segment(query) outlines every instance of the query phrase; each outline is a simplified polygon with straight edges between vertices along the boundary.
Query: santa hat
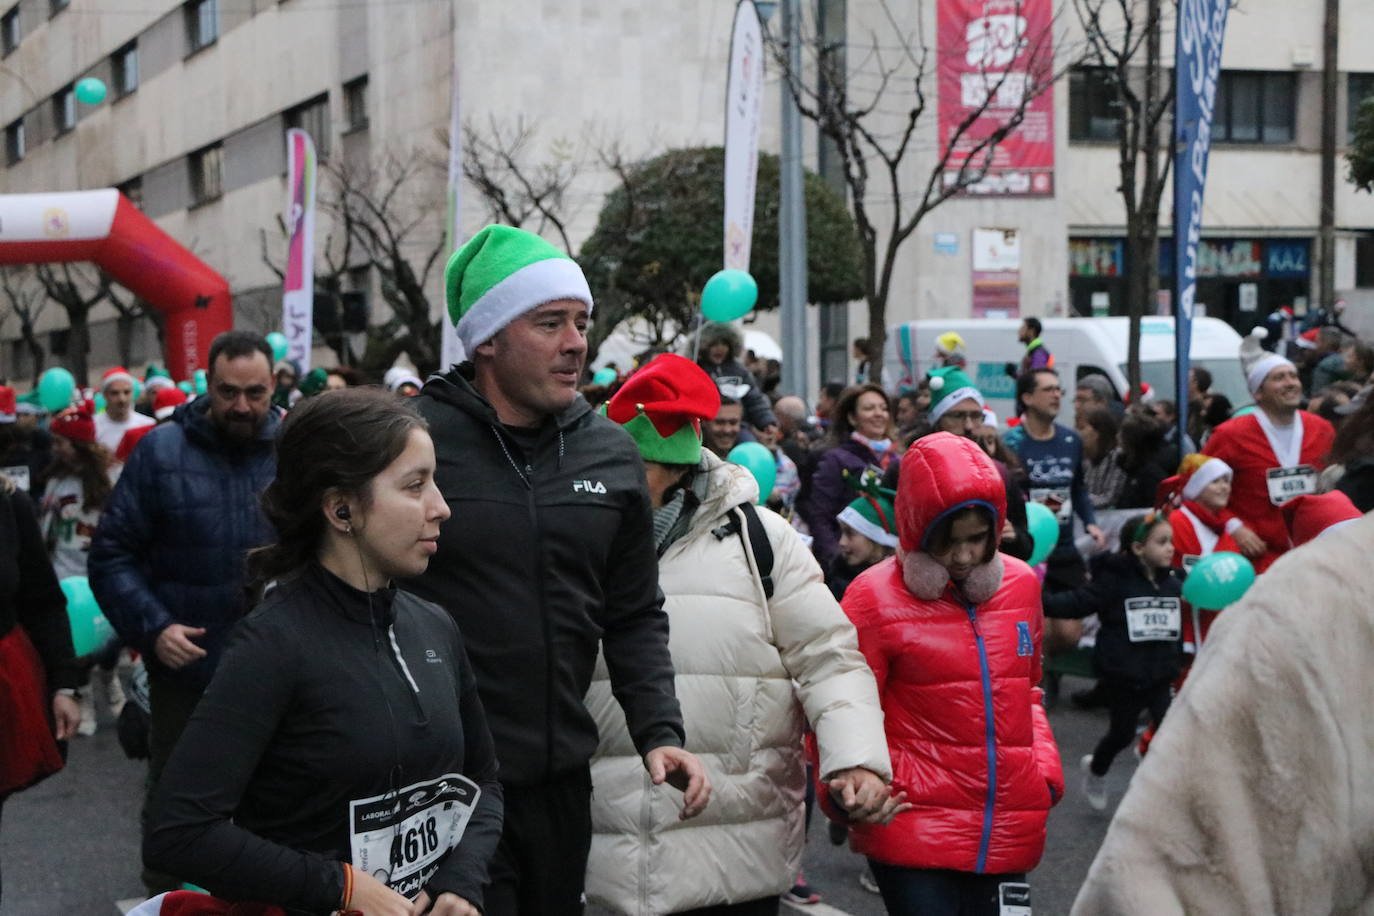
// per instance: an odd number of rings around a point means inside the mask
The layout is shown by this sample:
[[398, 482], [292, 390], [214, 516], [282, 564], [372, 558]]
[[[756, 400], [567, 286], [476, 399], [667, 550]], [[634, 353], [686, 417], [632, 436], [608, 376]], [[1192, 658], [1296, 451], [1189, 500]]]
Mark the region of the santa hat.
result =
[[158, 427], [154, 425], [129, 428], [124, 432], [115, 451], [114, 457], [116, 461], [122, 464], [127, 462], [137, 444], [147, 435]]
[[198, 891], [178, 890], [154, 896], [130, 910], [128, 916], [285, 916], [285, 911], [274, 905], [260, 903], [230, 902]]
[[0, 424], [14, 423], [17, 417], [18, 405], [16, 394], [13, 388], [6, 386], [0, 386]]
[[108, 370], [102, 375], [99, 389], [102, 394], [107, 390], [110, 385], [119, 382], [128, 382], [132, 387], [136, 381], [134, 377], [128, 370], [121, 366], [117, 366]]
[[67, 410], [53, 418], [49, 423], [49, 431], [73, 441], [92, 443], [96, 442], [96, 429], [92, 411], [88, 404], [81, 407]]
[[984, 425], [989, 426], [994, 428], [998, 428], [1000, 424], [999, 419], [995, 411], [985, 406], [983, 410]]
[[1200, 454], [1189, 454], [1182, 459], [1177, 476], [1179, 491], [1184, 500], [1195, 500], [1208, 485], [1224, 477], [1234, 477], [1233, 469], [1222, 459]]
[[965, 353], [966, 347], [966, 341], [956, 332], [950, 331], [939, 335], [936, 339], [937, 351], [946, 356]]
[[167, 419], [173, 414], [177, 406], [186, 403], [187, 399], [186, 394], [175, 387], [166, 387], [157, 391], [154, 400], [154, 417], [160, 421]]
[[932, 403], [928, 413], [929, 421], [933, 426], [942, 415], [958, 403], [966, 399], [973, 399], [980, 409], [985, 406], [984, 397], [963, 369], [957, 366], [949, 366], [933, 370], [929, 374], [929, 386], [932, 393]]
[[837, 519], [870, 540], [882, 546], [895, 549], [899, 544], [895, 520], [895, 491], [875, 487], [859, 496], [837, 515]]
[[503, 225], [488, 225], [451, 256], [444, 271], [448, 313], [466, 350], [470, 354], [518, 317], [543, 304], [560, 299], [574, 299], [585, 303], [590, 314], [594, 301], [581, 267], [563, 252], [539, 236], [525, 230]]
[[1362, 514], [1344, 491], [1335, 490], [1322, 494], [1296, 496], [1283, 504], [1282, 509], [1294, 548], [1300, 546], [1325, 533], [1336, 529], [1361, 518]]
[[170, 389], [175, 389], [175, 383], [168, 375], [160, 373], [147, 376], [144, 383], [145, 390], [154, 394], [160, 391]]
[[1279, 354], [1267, 351], [1262, 348], [1260, 342], [1268, 336], [1268, 330], [1261, 326], [1257, 326], [1241, 341], [1240, 356], [1248, 387], [1252, 395], [1258, 392], [1268, 375], [1276, 369], [1285, 367], [1296, 368], [1292, 362]]
[[423, 387], [423, 382], [416, 374], [404, 369], [393, 368], [386, 373], [386, 387], [393, 392], [398, 392], [403, 384], [410, 384], [418, 389]]
[[605, 409], [606, 416], [623, 427], [635, 441], [644, 460], [667, 464], [695, 465], [701, 459], [701, 422], [715, 417], [720, 407], [720, 395], [713, 380], [691, 360], [675, 354], [661, 354], [631, 376], [607, 403]]
[[1303, 349], [1316, 349], [1317, 345], [1317, 339], [1319, 334], [1320, 328], [1313, 328], [1304, 332], [1294, 339], [1294, 344]]

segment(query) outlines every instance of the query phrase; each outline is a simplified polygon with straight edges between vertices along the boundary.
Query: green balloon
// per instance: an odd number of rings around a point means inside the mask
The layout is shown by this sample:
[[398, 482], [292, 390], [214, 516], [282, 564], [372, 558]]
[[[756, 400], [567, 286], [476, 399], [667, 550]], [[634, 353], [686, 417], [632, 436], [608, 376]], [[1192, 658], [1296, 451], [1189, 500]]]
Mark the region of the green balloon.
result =
[[1254, 413], [1256, 409], [1255, 405], [1248, 405], [1235, 410], [1230, 417], [1235, 418], [1245, 416]]
[[1054, 513], [1040, 502], [1028, 501], [1026, 505], [1028, 529], [1033, 541], [1033, 550], [1027, 562], [1033, 566], [1044, 562], [1053, 551], [1058, 542], [1060, 534], [1060, 525]]
[[187, 380], [184, 380], [177, 383], [178, 388], [189, 397], [194, 396], [195, 393], [193, 383]]
[[106, 406], [106, 400], [103, 393], [98, 392], [94, 394], [93, 402], [95, 406], [95, 411], [97, 414], [103, 412]]
[[60, 367], [55, 367], [45, 371], [40, 378], [38, 386], [40, 402], [45, 409], [54, 413], [70, 406], [75, 390], [75, 379], [69, 371]]
[[608, 367], [604, 367], [595, 372], [592, 378], [592, 384], [600, 386], [608, 386], [614, 383], [618, 377], [615, 369]]
[[101, 650], [116, 639], [115, 632], [97, 604], [86, 576], [73, 576], [61, 580], [60, 585], [67, 601], [67, 610], [75, 656], [79, 658]]
[[728, 322], [742, 317], [755, 307], [758, 296], [758, 287], [753, 277], [745, 271], [733, 269], [718, 271], [709, 279], [703, 290], [702, 299], [702, 313], [708, 320], [719, 322]]
[[1256, 575], [1254, 568], [1248, 559], [1237, 553], [1222, 551], [1201, 558], [1189, 571], [1183, 587], [1183, 598], [1197, 608], [1209, 610], [1220, 610], [1240, 599], [1255, 581]]
[[77, 100], [86, 104], [98, 104], [105, 99], [107, 92], [106, 84], [102, 80], [92, 77], [87, 77], [78, 81], [75, 86], [74, 93]]
[[774, 488], [777, 469], [776, 461], [770, 451], [758, 442], [747, 442], [736, 445], [728, 454], [726, 460], [743, 467], [750, 472], [758, 484], [760, 493], [758, 504], [764, 504]]
[[205, 369], [196, 369], [193, 374], [193, 389], [196, 395], [206, 394], [208, 386], [207, 375]]
[[274, 331], [266, 335], [266, 339], [272, 350], [274, 357], [274, 362], [278, 362], [286, 358], [289, 348], [289, 342], [283, 333]]

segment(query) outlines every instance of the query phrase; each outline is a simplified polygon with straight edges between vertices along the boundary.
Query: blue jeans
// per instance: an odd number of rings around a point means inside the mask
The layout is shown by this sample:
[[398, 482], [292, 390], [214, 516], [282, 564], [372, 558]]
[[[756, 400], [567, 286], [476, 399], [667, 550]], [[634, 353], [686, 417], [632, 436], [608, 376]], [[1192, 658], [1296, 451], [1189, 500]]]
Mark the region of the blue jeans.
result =
[[870, 859], [871, 866], [889, 916], [1000, 916], [999, 887], [1002, 883], [1025, 883], [1025, 873], [991, 875], [933, 869], [918, 869], [889, 865]]

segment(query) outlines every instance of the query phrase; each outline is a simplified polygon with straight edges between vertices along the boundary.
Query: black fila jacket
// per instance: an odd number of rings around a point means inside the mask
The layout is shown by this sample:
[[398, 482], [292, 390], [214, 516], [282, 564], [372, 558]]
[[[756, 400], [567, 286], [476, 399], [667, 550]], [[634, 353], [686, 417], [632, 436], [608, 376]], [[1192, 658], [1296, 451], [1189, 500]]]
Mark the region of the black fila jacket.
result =
[[640, 754], [664, 745], [682, 746], [684, 735], [668, 647], [668, 622], [657, 583], [657, 565], [643, 464], [633, 440], [618, 425], [594, 413], [582, 397], [536, 432], [514, 433], [502, 427], [493, 407], [471, 386], [471, 363], [430, 379], [413, 403], [428, 421], [438, 457], [437, 483], [452, 511], [425, 575], [402, 586], [449, 610], [462, 630], [497, 749], [502, 783], [514, 786], [536, 785], [584, 769], [598, 744], [597, 727], [583, 704], [600, 646], [604, 651], [614, 689]]

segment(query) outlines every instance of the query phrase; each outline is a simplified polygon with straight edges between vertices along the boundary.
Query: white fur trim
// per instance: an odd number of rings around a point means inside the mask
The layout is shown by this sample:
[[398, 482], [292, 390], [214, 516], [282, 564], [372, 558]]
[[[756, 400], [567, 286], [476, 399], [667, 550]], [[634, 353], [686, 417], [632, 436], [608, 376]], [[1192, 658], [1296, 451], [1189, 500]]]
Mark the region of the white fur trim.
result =
[[417, 376], [408, 372], [402, 372], [393, 377], [390, 383], [388, 383], [388, 389], [393, 392], [398, 390], [401, 385], [409, 383], [414, 385], [417, 388], [423, 388], [423, 381]]
[[136, 381], [132, 375], [126, 371], [112, 373], [106, 376], [102, 377], [100, 391], [103, 393], [112, 384], [116, 382], [123, 381], [130, 383], [132, 385], [136, 384]]
[[1244, 526], [1244, 522], [1239, 517], [1234, 517], [1225, 522], [1224, 529], [1228, 535], [1233, 534], [1235, 531]]
[[984, 398], [977, 388], [969, 387], [964, 387], [955, 390], [931, 406], [929, 414], [929, 420], [932, 425], [937, 422], [942, 415], [959, 402], [965, 399], [974, 399], [980, 408], [985, 406]]
[[545, 303], [561, 299], [574, 299], [586, 303], [590, 315], [594, 303], [585, 277], [579, 266], [569, 258], [551, 257], [531, 263], [509, 275], [479, 298], [457, 323], [457, 335], [470, 355], [479, 345], [489, 340], [513, 320]]
[[1206, 486], [1224, 476], [1233, 476], [1233, 469], [1225, 462], [1218, 458], [1212, 458], [1200, 466], [1189, 478], [1182, 489], [1182, 497], [1186, 500], [1195, 500]]
[[144, 384], [145, 390], [154, 393], [165, 388], [176, 387], [173, 381], [169, 376], [155, 375], [149, 377]]
[[868, 519], [849, 505], [836, 516], [837, 520], [846, 524], [870, 540], [884, 547], [896, 548], [899, 542], [896, 535], [889, 533]]
[[1296, 368], [1291, 361], [1276, 353], [1267, 353], [1254, 362], [1247, 371], [1247, 383], [1252, 394], [1257, 393], [1270, 373], [1276, 369], [1284, 367]]
[[990, 426], [994, 428], [1000, 428], [1000, 423], [997, 414], [990, 408], [984, 407], [983, 413], [984, 419], [984, 425]]

